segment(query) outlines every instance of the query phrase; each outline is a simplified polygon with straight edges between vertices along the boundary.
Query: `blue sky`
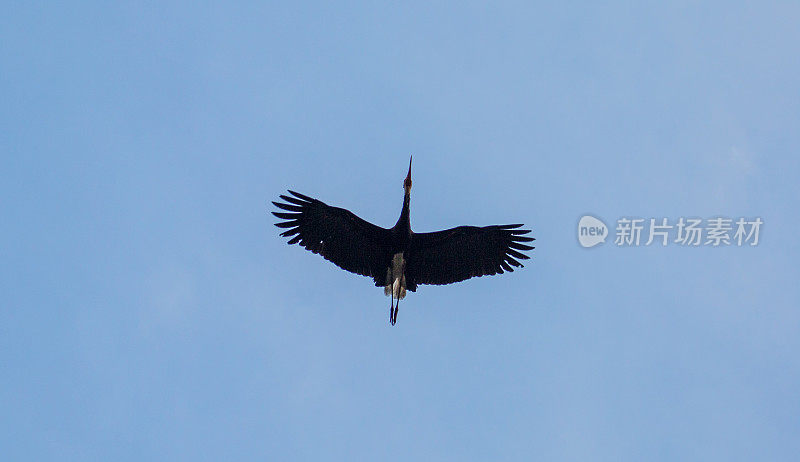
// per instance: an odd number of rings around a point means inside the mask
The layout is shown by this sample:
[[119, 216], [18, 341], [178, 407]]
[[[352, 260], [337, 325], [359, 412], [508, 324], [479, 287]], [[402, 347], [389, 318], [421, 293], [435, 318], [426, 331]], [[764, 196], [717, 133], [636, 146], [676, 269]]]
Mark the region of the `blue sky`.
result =
[[[800, 296], [796, 234], [800, 136], [800, 7], [794, 2], [653, 2], [569, 5], [406, 2], [402, 5], [155, 2], [142, 4], [10, 2], [0, 18], [0, 217], [0, 451], [7, 460], [488, 460], [793, 460], [800, 449]], [[523, 271], [441, 287], [424, 286], [401, 303], [397, 327], [388, 326], [388, 299], [367, 279], [347, 273], [279, 238], [268, 204], [288, 187], [350, 210], [377, 224], [390, 227], [399, 215], [405, 169], [413, 153], [412, 227], [421, 233], [463, 224], [527, 223], [538, 239], [533, 258]], [[612, 223], [619, 217], [761, 217], [764, 222], [758, 247], [579, 247], [575, 227], [586, 212]]]

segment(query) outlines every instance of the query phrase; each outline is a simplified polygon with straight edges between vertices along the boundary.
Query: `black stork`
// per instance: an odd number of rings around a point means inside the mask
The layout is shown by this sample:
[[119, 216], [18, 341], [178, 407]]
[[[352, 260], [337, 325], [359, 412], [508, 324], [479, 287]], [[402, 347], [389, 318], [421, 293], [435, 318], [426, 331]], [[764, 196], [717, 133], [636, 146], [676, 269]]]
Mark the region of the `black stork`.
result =
[[495, 225], [483, 227], [465, 226], [429, 233], [415, 233], [410, 229], [411, 159], [408, 172], [403, 185], [405, 193], [402, 209], [397, 223], [390, 229], [379, 227], [360, 218], [348, 210], [330, 206], [314, 198], [289, 190], [290, 195], [279, 195], [286, 203], [272, 202], [275, 206], [285, 211], [271, 212], [282, 221], [275, 224], [280, 228], [288, 228], [281, 236], [290, 238], [287, 244], [297, 244], [350, 272], [373, 278], [375, 285], [384, 288], [385, 295], [390, 296], [390, 324], [396, 324], [399, 301], [405, 297], [407, 290], [416, 291], [418, 284], [444, 285], [476, 277], [513, 272], [513, 267], [524, 266], [517, 260], [529, 259], [523, 252], [535, 248], [522, 243], [531, 241], [535, 238], [523, 236], [531, 231], [521, 228], [523, 224]]

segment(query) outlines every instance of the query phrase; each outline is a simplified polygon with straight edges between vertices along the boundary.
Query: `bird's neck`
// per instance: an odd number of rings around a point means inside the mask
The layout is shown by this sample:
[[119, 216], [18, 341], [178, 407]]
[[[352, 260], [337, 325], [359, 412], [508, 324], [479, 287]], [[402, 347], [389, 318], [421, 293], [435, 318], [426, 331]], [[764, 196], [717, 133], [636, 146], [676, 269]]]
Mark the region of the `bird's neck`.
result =
[[395, 226], [395, 229], [404, 230], [410, 231], [410, 194], [406, 193], [404, 197], [403, 205], [400, 216]]

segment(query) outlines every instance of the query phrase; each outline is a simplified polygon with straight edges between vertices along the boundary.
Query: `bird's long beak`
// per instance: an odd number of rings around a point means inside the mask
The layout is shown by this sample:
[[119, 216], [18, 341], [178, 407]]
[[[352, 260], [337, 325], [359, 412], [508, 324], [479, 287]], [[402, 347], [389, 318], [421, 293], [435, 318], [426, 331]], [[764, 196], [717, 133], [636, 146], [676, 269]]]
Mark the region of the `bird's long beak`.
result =
[[412, 183], [411, 176], [411, 164], [413, 159], [412, 155], [409, 162], [409, 168], [407, 176], [404, 182], [404, 187], [406, 191], [406, 192], [410, 191]]

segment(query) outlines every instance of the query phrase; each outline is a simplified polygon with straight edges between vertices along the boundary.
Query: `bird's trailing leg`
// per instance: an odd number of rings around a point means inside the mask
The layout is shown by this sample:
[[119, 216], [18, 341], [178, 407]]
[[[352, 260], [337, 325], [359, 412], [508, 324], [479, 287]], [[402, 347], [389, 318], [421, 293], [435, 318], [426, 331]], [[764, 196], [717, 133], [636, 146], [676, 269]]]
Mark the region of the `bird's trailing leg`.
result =
[[[385, 295], [390, 296], [390, 324], [395, 325], [397, 319], [397, 315], [399, 304], [399, 300], [405, 297], [406, 293], [406, 280], [403, 274], [405, 264], [402, 253], [397, 253], [393, 258], [392, 264], [387, 271], [386, 284], [384, 288]], [[394, 275], [400, 275], [397, 277]]]
[[[390, 319], [390, 325], [394, 325], [394, 307], [395, 303], [394, 302], [394, 296], [393, 291], [390, 290]], [[392, 276], [391, 267], [389, 270], [389, 281], [393, 280], [392, 279]]]
[[394, 304], [395, 306], [393, 295], [393, 293], [390, 300], [390, 318], [389, 316], [390, 324], [393, 325], [394, 325], [394, 320], [393, 322], [394, 316]]
[[390, 305], [390, 323], [393, 327], [395, 325], [397, 317], [397, 313], [399, 304], [399, 299], [395, 299], [393, 298]]
[[397, 312], [397, 305], [399, 304], [399, 300], [395, 299], [392, 303], [390, 307], [390, 325], [394, 326], [396, 322]]

